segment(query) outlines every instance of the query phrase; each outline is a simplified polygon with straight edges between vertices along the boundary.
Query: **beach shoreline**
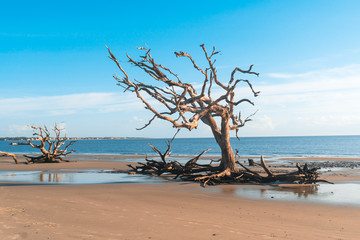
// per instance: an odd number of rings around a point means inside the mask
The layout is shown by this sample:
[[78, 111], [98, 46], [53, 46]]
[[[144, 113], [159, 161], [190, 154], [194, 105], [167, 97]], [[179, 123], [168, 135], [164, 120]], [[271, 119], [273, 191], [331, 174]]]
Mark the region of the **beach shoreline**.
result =
[[[55, 163], [29, 164], [25, 164], [26, 160], [23, 155], [17, 155], [20, 164], [15, 164], [12, 158], [8, 157], [0, 157], [0, 170], [7, 171], [43, 171], [54, 170], [77, 169], [117, 170], [122, 172], [126, 172], [131, 169], [127, 165], [137, 165], [137, 162], [145, 162], [145, 155], [103, 155], [75, 154], [67, 157], [68, 162], [63, 162], [59, 164]], [[360, 158], [354, 157], [315, 157], [303, 158], [291, 157], [282, 157], [276, 158], [268, 156], [264, 158], [271, 169], [272, 168], [275, 172], [285, 172], [296, 168], [296, 163], [304, 164], [307, 163], [311, 167], [320, 167], [321, 177], [328, 181], [360, 181]], [[244, 156], [237, 159], [247, 165], [249, 159], [254, 159], [255, 162], [259, 162], [260, 156], [256, 158], [248, 156]], [[200, 159], [206, 161], [218, 159], [220, 156], [206, 156]], [[194, 156], [182, 156], [184, 162]], [[158, 159], [158, 156], [148, 156], [149, 159]]]
[[[152, 184], [135, 183], [72, 185], [58, 185], [0, 182], [0, 239], [176, 239], [273, 239], [357, 239], [360, 233], [358, 226], [360, 219], [359, 207], [353, 206], [321, 204], [312, 202], [288, 201], [250, 199], [237, 196], [231, 186], [212, 187], [204, 189], [198, 183], [171, 181]], [[10, 158], [0, 158], [0, 169], [4, 171], [55, 171], [67, 169], [114, 169], [127, 171], [129, 162], [107, 161], [104, 155], [102, 161], [86, 160], [56, 164], [15, 164]], [[339, 182], [360, 181], [359, 169], [348, 168], [341, 171], [324, 172], [322, 175], [326, 180]], [[337, 161], [350, 161], [348, 158]], [[247, 184], [244, 188], [253, 186]], [[356, 158], [351, 161], [360, 161]], [[244, 156], [243, 161], [248, 160]]]

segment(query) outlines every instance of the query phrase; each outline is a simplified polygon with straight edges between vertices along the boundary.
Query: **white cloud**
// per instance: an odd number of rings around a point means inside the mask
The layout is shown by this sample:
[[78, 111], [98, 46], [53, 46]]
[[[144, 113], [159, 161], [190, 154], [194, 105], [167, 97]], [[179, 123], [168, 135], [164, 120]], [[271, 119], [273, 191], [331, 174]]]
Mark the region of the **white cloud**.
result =
[[142, 122], [145, 121], [141, 118], [137, 116], [134, 116], [133, 119], [134, 121], [138, 122]]
[[265, 114], [263, 115], [256, 115], [252, 118], [255, 120], [250, 122], [245, 126], [251, 131], [262, 132], [266, 131], [267, 132], [272, 131], [275, 129], [273, 121], [273, 119], [269, 116]]
[[52, 116], [57, 116], [70, 115], [76, 113], [76, 111], [74, 110], [64, 109], [61, 109], [57, 110], [49, 110], [48, 113]]
[[[65, 134], [66, 136], [67, 132], [67, 129], [66, 131], [67, 125], [65, 122], [59, 122], [61, 123], [56, 123], [56, 124], [58, 128], [59, 129], [61, 130], [61, 134], [63, 135]], [[50, 127], [53, 128], [53, 126]]]
[[[340, 90], [360, 88], [360, 65], [353, 65], [342, 68], [331, 69], [301, 74], [296, 74], [292, 75], [288, 74], [288, 83], [277, 84], [273, 84], [266, 86], [261, 87], [262, 92], [268, 95], [271, 94], [289, 94], [309, 92], [330, 91], [335, 91], [340, 92]], [[277, 75], [282, 75], [278, 73]]]
[[27, 125], [20, 125], [12, 124], [8, 127], [11, 135], [18, 136], [27, 136], [31, 134], [32, 133], [32, 129]]
[[[33, 131], [33, 130], [30, 125], [22, 125], [12, 124], [8, 126], [8, 131], [11, 135], [16, 136], [28, 136], [32, 135]], [[66, 135], [67, 133], [66, 127], [67, 129], [67, 124], [64, 122], [59, 122], [61, 123], [56, 123], [57, 127], [61, 130], [61, 135]], [[47, 127], [50, 131], [52, 135], [52, 130], [54, 126], [55, 125], [47, 125]]]
[[261, 117], [260, 120], [260, 124], [266, 129], [268, 129], [273, 130], [274, 128], [272, 120], [272, 118], [266, 115], [263, 115], [262, 119]]
[[360, 116], [356, 115], [347, 115], [341, 116], [327, 115], [323, 115], [325, 116], [321, 116], [319, 119], [315, 119], [312, 123], [319, 126], [323, 126], [325, 124], [329, 126], [338, 127], [346, 126], [349, 125], [358, 124], [360, 121]]
[[293, 74], [279, 73], [269, 73], [265, 75], [271, 78], [286, 79], [293, 78], [294, 76]]
[[57, 96], [23, 97], [25, 98], [12, 98], [0, 99], [0, 112], [8, 117], [21, 115], [22, 116], [36, 115], [43, 116], [51, 116], [70, 115], [85, 111], [97, 113], [103, 113], [138, 109], [142, 108], [142, 104], [137, 100], [135, 96], [118, 93], [87, 93], [83, 94], [77, 94]]
[[[360, 134], [360, 65], [355, 64], [337, 68], [327, 69], [297, 74], [285, 74], [279, 73], [267, 75], [273, 77], [283, 77], [287, 81], [282, 83], [263, 85], [257, 88], [262, 91], [258, 99], [255, 101], [260, 108], [260, 113], [264, 113], [271, 117], [276, 124], [275, 131], [280, 131], [281, 128], [284, 133], [288, 129], [288, 134], [291, 135], [291, 130], [298, 129], [296, 134], [309, 135], [318, 134], [315, 132], [322, 132], [322, 134]], [[260, 121], [255, 116], [253, 121]]]
[[303, 73], [268, 73], [264, 75], [273, 78], [301, 78], [309, 76], [315, 76], [319, 77], [334, 76], [342, 75], [346, 74], [359, 73], [359, 70], [360, 64], [352, 64], [344, 66], [335, 68], [325, 69], [320, 69], [315, 71], [311, 71]]
[[[248, 123], [246, 127], [241, 130], [241, 135], [251, 136], [278, 135], [308, 135], [331, 134], [360, 134], [360, 65], [351, 65], [338, 68], [327, 69], [302, 73], [274, 73], [262, 78], [265, 82], [260, 84], [253, 82], [254, 88], [261, 91], [259, 97], [254, 99], [251, 95], [250, 89], [245, 85], [238, 88], [237, 97], [248, 97], [255, 102], [255, 107], [248, 104], [244, 104], [238, 107], [244, 118], [259, 109], [258, 113], [252, 117], [253, 121]], [[21, 124], [31, 121], [49, 123], [57, 119], [66, 120], [69, 124], [69, 131], [75, 132], [73, 126], [75, 119], [80, 119], [85, 114], [92, 113], [98, 127], [103, 120], [111, 115], [103, 115], [119, 112], [125, 114], [117, 114], [115, 118], [123, 118], [131, 121], [132, 128], [140, 127], [152, 117], [151, 113], [144, 109], [144, 104], [132, 94], [122, 93], [85, 93], [59, 96], [47, 96], [0, 99], [0, 110], [2, 117], [2, 127], [9, 126], [7, 130], [1, 128], [0, 131], [7, 131], [6, 135], [22, 136], [32, 131]], [[163, 129], [164, 121], [156, 119], [148, 131], [157, 131], [153, 134], [160, 137], [158, 129]], [[211, 134], [207, 127], [200, 123], [199, 129], [190, 134], [205, 136]], [[146, 99], [157, 109], [164, 108], [161, 103], [149, 98]], [[217, 96], [224, 92], [221, 89], [214, 87], [212, 94]], [[281, 81], [276, 81], [272, 78], [277, 76], [282, 77]], [[76, 118], [70, 117], [58, 117], [68, 115], [76, 115]], [[167, 123], [168, 127], [172, 133], [171, 124]], [[183, 135], [187, 136], [188, 132], [184, 131]], [[196, 84], [197, 89], [202, 85]]]

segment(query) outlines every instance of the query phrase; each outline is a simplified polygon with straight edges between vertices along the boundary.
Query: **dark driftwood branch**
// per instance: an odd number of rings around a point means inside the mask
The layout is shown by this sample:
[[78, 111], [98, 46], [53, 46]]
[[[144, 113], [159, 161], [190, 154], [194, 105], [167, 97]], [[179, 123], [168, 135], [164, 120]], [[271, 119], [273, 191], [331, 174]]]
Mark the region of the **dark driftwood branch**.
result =
[[[274, 175], [266, 165], [265, 160], [264, 162], [264, 158], [265, 157], [261, 156], [261, 165], [263, 169], [264, 169], [268, 176], [269, 177], [273, 177]], [[299, 170], [302, 168], [298, 167]]]
[[[164, 156], [170, 156], [171, 144], [177, 133], [168, 143], [168, 147], [165, 153], [161, 153], [158, 149], [154, 148], [152, 149], [157, 152], [162, 160], [158, 161], [146, 158], [146, 163], [139, 162], [137, 166], [127, 165], [133, 170], [128, 173], [136, 173], [156, 175], [166, 174], [175, 175], [174, 179], [179, 177], [185, 181], [195, 181], [200, 182], [202, 186], [227, 183], [270, 183], [279, 181], [288, 183], [311, 184], [318, 182], [330, 182], [317, 178], [319, 177], [318, 168], [309, 169], [306, 163], [302, 168], [299, 163], [296, 164], [297, 170], [282, 174], [274, 174], [267, 166], [262, 155], [259, 163], [254, 164], [254, 166], [262, 166], [263, 172], [256, 170], [252, 170], [238, 161], [235, 162], [243, 168], [232, 171], [228, 168], [223, 170], [220, 165], [211, 165], [213, 160], [208, 164], [198, 164], [197, 162], [203, 154], [209, 151], [210, 149], [205, 150], [195, 157], [187, 161], [184, 165], [176, 161], [163, 161], [165, 160]], [[238, 157], [238, 151], [236, 151], [236, 156]]]
[[209, 149], [202, 151], [200, 154], [195, 157], [191, 159], [186, 163], [184, 167], [187, 169], [191, 168], [192, 167], [197, 164], [197, 162], [200, 158], [202, 155], [211, 150], [212, 149]]
[[[172, 139], [167, 142], [167, 148], [165, 152], [163, 153], [162, 153], [154, 146], [150, 143], [148, 143], [149, 145], [153, 150], [154, 151], [160, 155], [160, 157], [164, 164], [167, 164], [166, 158], [170, 156], [171, 154], [171, 145], [177, 134], [179, 133], [180, 129], [178, 129], [172, 138]], [[147, 161], [149, 161], [148, 159]]]
[[238, 161], [235, 162], [243, 168], [236, 171], [230, 171], [230, 169], [222, 170], [220, 166], [216, 166], [211, 165], [212, 161], [208, 164], [198, 164], [197, 162], [203, 154], [211, 149], [207, 149], [195, 157], [187, 161], [184, 165], [176, 161], [164, 161], [164, 156], [168, 156], [166, 153], [170, 151], [170, 144], [164, 154], [155, 148], [152, 149], [158, 153], [162, 160], [158, 161], [146, 158], [146, 163], [139, 162], [137, 166], [127, 165], [133, 170], [129, 173], [136, 173], [156, 175], [160, 175], [165, 173], [176, 176], [173, 178], [180, 178], [185, 181], [195, 181], [200, 182], [202, 186], [227, 183], [270, 183], [278, 181], [290, 183], [306, 184], [320, 182], [324, 182], [331, 183], [329, 182], [318, 178], [317, 168], [309, 169], [306, 164], [302, 167], [297, 163], [297, 169], [298, 170], [283, 174], [274, 174], [267, 166], [263, 157], [260, 158], [260, 164], [256, 164], [257, 166], [261, 166], [266, 176], [257, 170], [252, 170]]

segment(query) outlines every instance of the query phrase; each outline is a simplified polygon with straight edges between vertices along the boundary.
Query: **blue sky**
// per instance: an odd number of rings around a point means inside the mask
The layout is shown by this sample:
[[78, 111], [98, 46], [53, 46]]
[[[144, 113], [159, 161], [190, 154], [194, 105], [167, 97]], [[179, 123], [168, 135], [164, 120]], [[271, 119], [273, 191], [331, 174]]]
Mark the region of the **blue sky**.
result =
[[[108, 57], [105, 45], [109, 46], [119, 59], [125, 60], [125, 52], [136, 58], [139, 52], [136, 48], [145, 44], [151, 48], [153, 56], [164, 65], [171, 67], [185, 80], [195, 84], [202, 82], [190, 64], [175, 57], [173, 51], [187, 51], [200, 63], [204, 63], [199, 45], [203, 43], [210, 49], [214, 44], [222, 53], [217, 59], [218, 72], [225, 83], [234, 67], [247, 67], [254, 63], [254, 70], [260, 73], [260, 78], [251, 78], [255, 88], [261, 91], [254, 108], [243, 106], [244, 115], [258, 110], [252, 121], [239, 132], [241, 136], [337, 135], [360, 134], [360, 2], [347, 0], [257, 1], [184, 1], [173, 3], [166, 1], [104, 1], [2, 1], [0, 15], [0, 137], [30, 135], [29, 124], [39, 125], [61, 123], [69, 136], [121, 136], [170, 137], [174, 132], [169, 123], [158, 121], [143, 131], [137, 131], [151, 116], [133, 96], [123, 93], [111, 76], [120, 73]], [[207, 126], [201, 126], [190, 134], [187, 130], [180, 131], [180, 137], [203, 137], [212, 136]], [[125, 68], [133, 79], [139, 75], [134, 68], [125, 64]]]

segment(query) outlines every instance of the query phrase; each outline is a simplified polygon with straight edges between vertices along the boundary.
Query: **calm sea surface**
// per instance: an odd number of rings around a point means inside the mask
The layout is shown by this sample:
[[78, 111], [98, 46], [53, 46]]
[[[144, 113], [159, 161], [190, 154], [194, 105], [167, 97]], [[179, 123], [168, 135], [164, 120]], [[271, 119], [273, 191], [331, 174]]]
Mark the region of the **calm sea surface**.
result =
[[[300, 137], [243, 137], [239, 142], [236, 138], [230, 139], [234, 149], [238, 149], [241, 156], [265, 155], [268, 156], [296, 156], [300, 157], [307, 156], [337, 156], [360, 157], [360, 135], [356, 136], [322, 136]], [[167, 139], [120, 139], [118, 140], [81, 140], [76, 142], [73, 146], [77, 154], [110, 154], [131, 155], [136, 154], [140, 155], [145, 154], [154, 154], [148, 143], [152, 144], [161, 150], [166, 149], [166, 145]], [[172, 155], [193, 155], [201, 153], [205, 149], [212, 148], [206, 155], [220, 155], [220, 150], [213, 138], [180, 138], [173, 141], [172, 148]], [[15, 153], [36, 153], [38, 149], [33, 149], [29, 146], [12, 146], [9, 141], [0, 141], [0, 150]]]

